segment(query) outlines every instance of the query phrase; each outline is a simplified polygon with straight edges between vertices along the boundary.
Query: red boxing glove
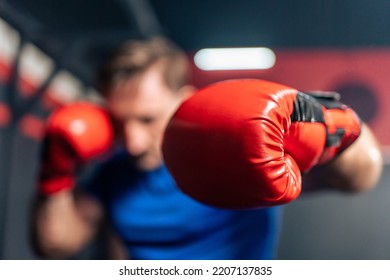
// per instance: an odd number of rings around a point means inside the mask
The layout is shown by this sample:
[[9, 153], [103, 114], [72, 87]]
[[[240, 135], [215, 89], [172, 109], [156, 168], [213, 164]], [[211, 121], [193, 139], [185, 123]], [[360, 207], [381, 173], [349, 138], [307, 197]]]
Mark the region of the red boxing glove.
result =
[[113, 140], [113, 131], [108, 113], [101, 107], [88, 103], [81, 102], [62, 107], [52, 113], [48, 120], [45, 140], [43, 148], [43, 154], [38, 186], [40, 193], [47, 195], [53, 194], [65, 189], [69, 189], [73, 188], [75, 181], [76, 171], [79, 166], [107, 151], [111, 147]]
[[297, 198], [301, 190], [301, 172], [305, 172], [317, 164], [328, 162], [353, 142], [360, 133], [360, 120], [352, 110], [329, 97], [316, 98], [283, 85], [261, 80], [232, 80], [214, 84], [198, 92], [182, 104], [169, 123], [164, 136], [163, 149], [164, 161], [182, 191], [200, 202], [214, 206], [228, 208], [251, 208], [277, 205], [287, 203]]

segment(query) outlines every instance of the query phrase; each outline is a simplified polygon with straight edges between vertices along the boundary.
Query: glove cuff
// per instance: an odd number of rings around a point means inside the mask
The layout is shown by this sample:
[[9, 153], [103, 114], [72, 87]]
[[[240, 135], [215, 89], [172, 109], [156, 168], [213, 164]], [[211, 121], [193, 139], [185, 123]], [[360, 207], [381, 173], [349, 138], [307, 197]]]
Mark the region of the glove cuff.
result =
[[73, 188], [75, 184], [75, 181], [73, 177], [69, 176], [64, 176], [60, 177], [55, 177], [46, 179], [38, 183], [38, 192], [45, 196], [50, 196], [55, 194], [63, 190], [68, 190]]

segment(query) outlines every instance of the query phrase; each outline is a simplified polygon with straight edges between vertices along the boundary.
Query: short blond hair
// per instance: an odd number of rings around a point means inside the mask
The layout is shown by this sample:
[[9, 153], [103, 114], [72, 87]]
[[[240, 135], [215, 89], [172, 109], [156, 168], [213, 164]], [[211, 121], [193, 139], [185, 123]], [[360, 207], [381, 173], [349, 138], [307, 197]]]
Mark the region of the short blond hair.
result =
[[107, 61], [102, 67], [98, 73], [97, 86], [98, 91], [105, 97], [114, 84], [121, 80], [126, 79], [143, 72], [156, 63], [161, 61], [163, 66], [163, 76], [167, 84], [173, 91], [177, 91], [189, 82], [189, 64], [186, 54], [175, 44], [166, 38], [158, 37], [142, 40], [131, 40], [123, 43], [111, 57]]

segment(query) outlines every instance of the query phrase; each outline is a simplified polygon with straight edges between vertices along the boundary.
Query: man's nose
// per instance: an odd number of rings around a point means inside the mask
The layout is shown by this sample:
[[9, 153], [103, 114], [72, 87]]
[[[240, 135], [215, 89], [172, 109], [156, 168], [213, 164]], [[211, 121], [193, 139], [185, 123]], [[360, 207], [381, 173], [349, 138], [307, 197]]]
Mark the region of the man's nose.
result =
[[149, 144], [150, 139], [149, 139], [147, 131], [140, 125], [132, 123], [130, 123], [125, 125], [124, 130], [124, 143], [128, 152], [133, 156], [138, 156], [146, 152]]

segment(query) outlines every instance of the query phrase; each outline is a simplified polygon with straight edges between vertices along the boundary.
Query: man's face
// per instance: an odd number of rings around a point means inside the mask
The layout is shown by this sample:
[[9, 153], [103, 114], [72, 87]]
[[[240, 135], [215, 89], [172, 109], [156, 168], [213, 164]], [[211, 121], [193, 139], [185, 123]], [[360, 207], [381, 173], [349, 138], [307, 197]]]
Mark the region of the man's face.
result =
[[152, 170], [160, 166], [162, 162], [161, 144], [164, 131], [167, 124], [170, 118], [182, 100], [180, 94], [174, 93], [166, 84], [162, 77], [160, 65], [156, 64], [150, 68], [144, 73], [119, 82], [110, 91], [107, 99], [108, 107], [114, 120], [114, 123], [119, 132], [120, 138], [137, 167], [141, 170]]

